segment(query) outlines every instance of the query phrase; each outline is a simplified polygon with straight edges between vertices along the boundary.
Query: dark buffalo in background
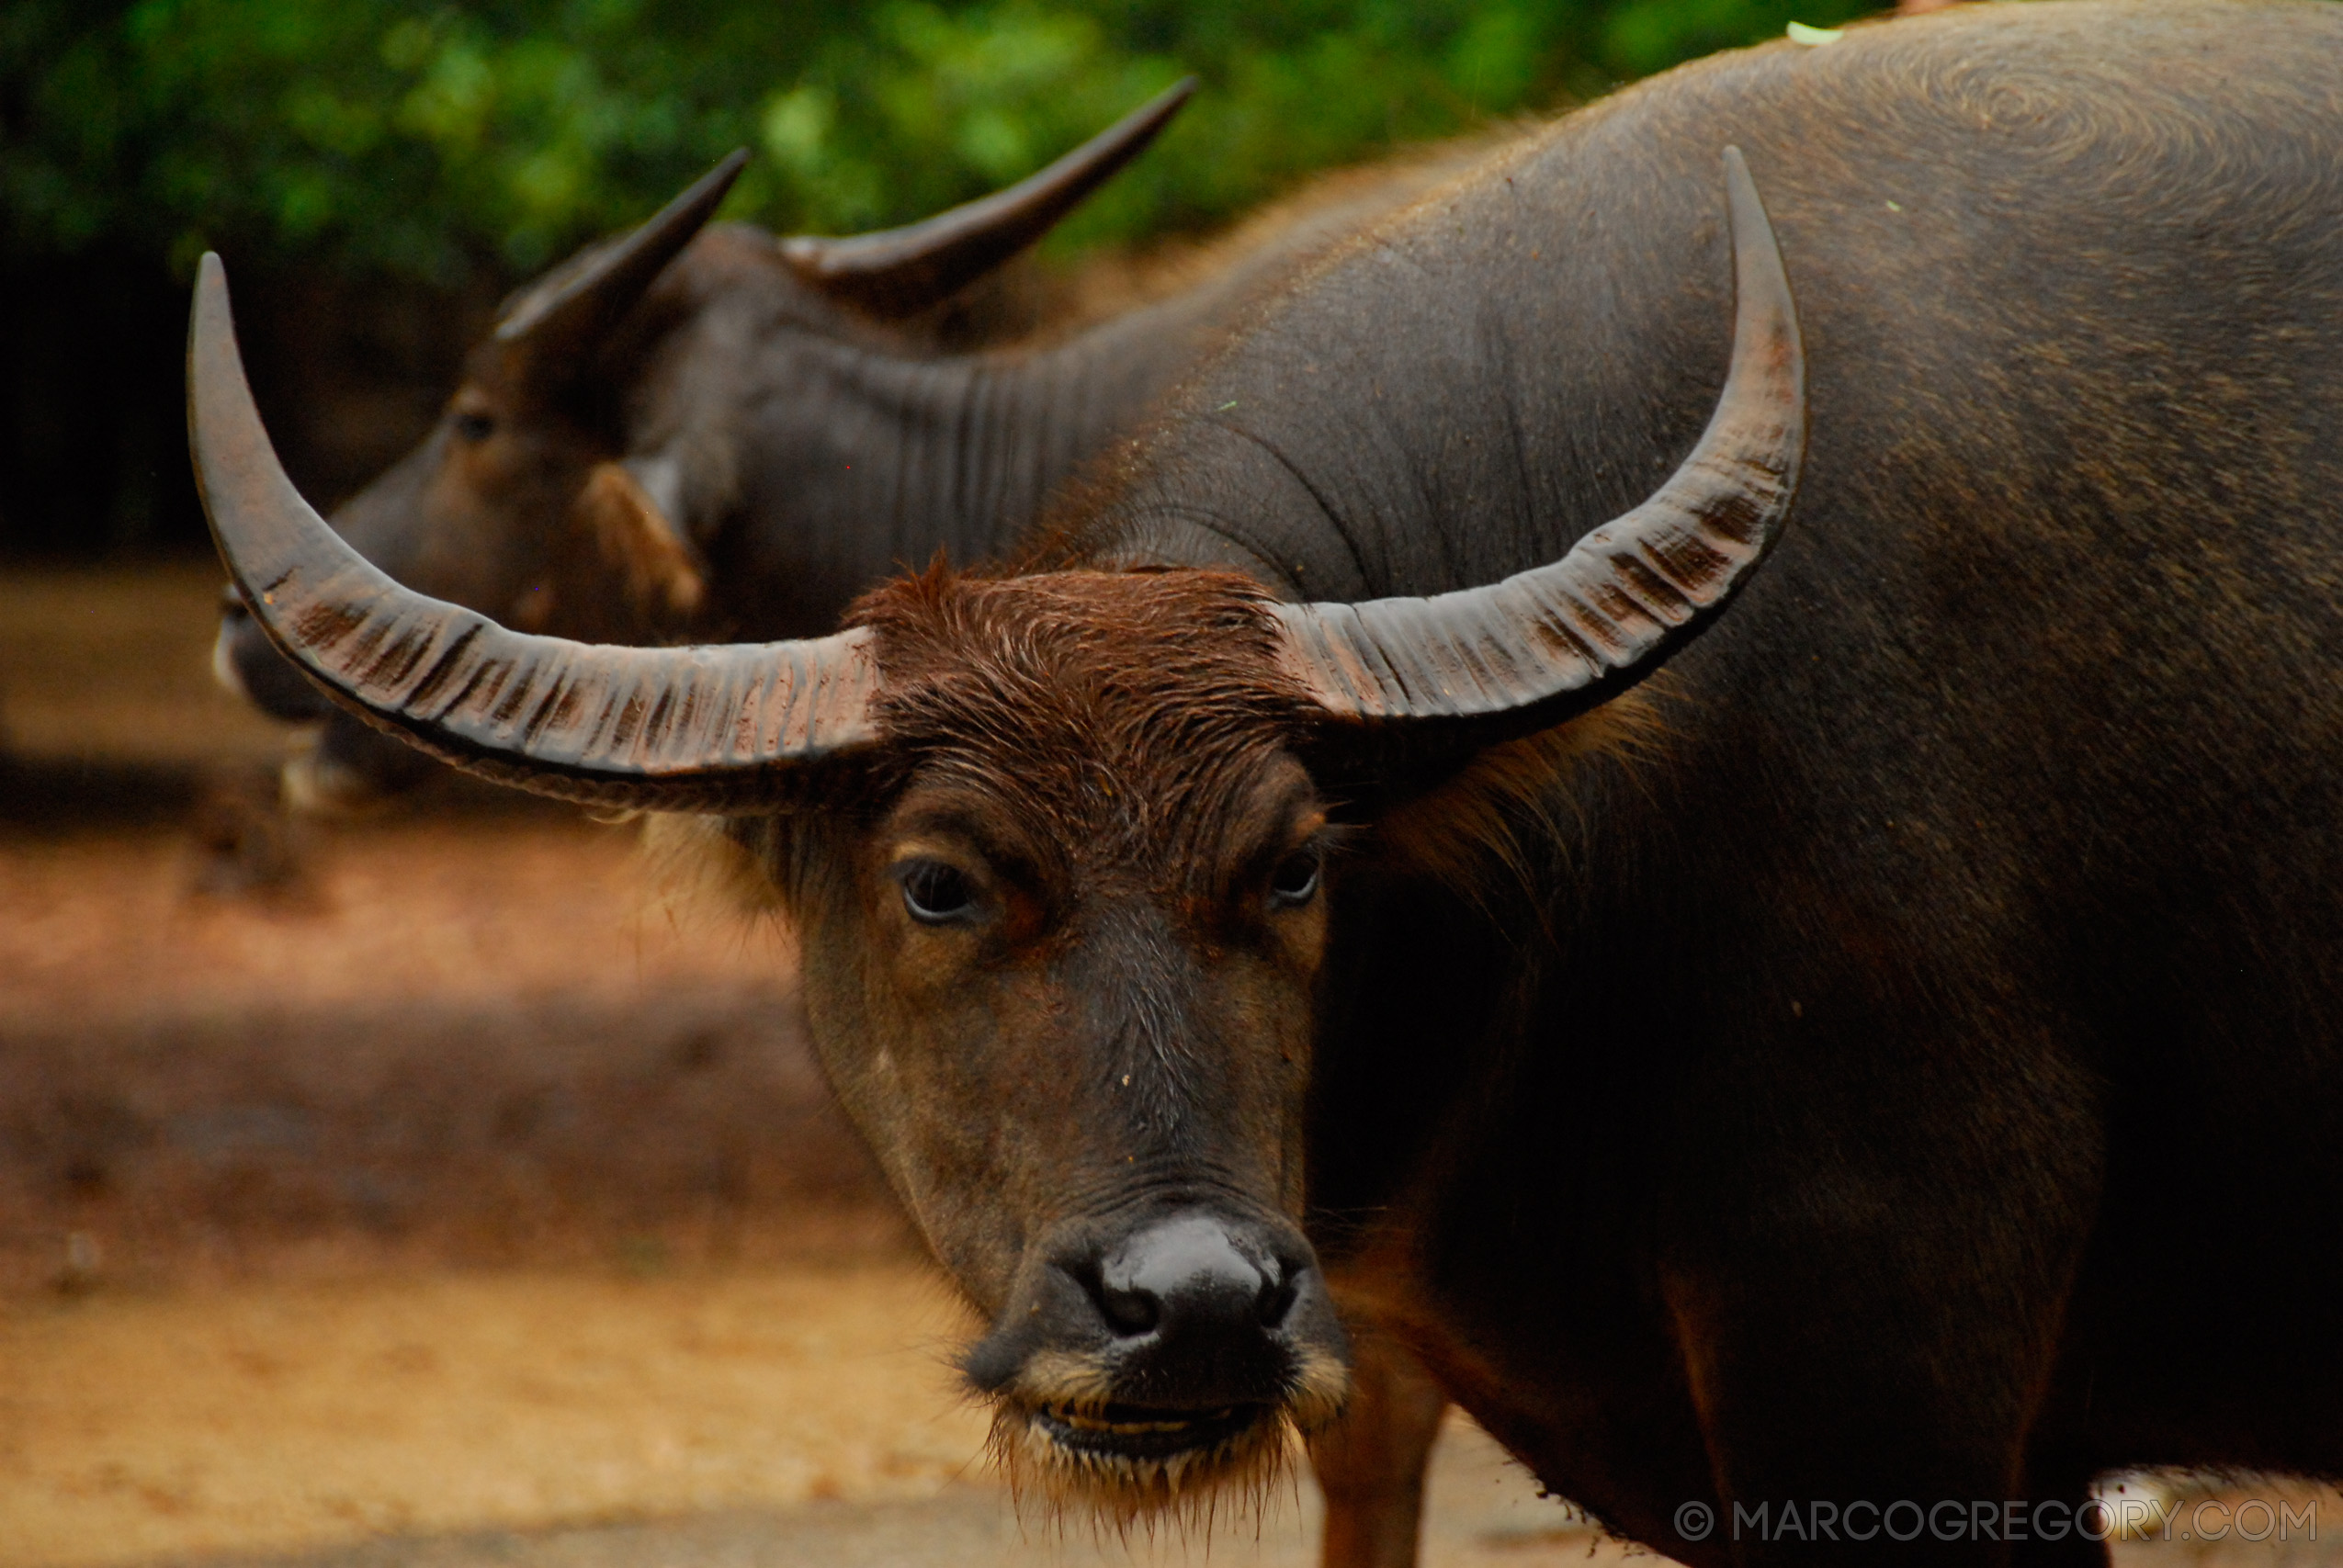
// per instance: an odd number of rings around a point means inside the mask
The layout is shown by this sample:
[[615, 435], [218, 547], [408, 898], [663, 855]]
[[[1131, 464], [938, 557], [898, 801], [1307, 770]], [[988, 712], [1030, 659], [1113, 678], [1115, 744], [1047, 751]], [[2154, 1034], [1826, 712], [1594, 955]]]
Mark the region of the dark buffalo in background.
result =
[[[373, 720], [464, 766], [569, 798], [717, 813], [800, 923], [811, 1025], [833, 1083], [940, 1258], [995, 1325], [963, 1363], [997, 1408], [1003, 1457], [1051, 1494], [1128, 1514], [1250, 1481], [1345, 1393], [1334, 1298], [1365, 1303], [1541, 1480], [1632, 1537], [1689, 1562], [2105, 1560], [2073, 1516], [2108, 1470], [2182, 1465], [2343, 1475], [2332, 1232], [2343, 1189], [2343, 13], [2326, 5], [2046, 0], [1715, 58], [1578, 114], [1307, 277], [1201, 376], [1068, 520], [1057, 569], [890, 582], [830, 637], [764, 646], [582, 649], [405, 595], [339, 547], [277, 475], [238, 378], [216, 268], [199, 298], [193, 364], [200, 469], [222, 547], [275, 637]], [[1735, 1513], [1821, 1501], [1848, 1530], [1738, 1529]], [[1954, 1505], [1963, 1525], [1884, 1544], [1876, 1511]]]
[[[839, 240], [775, 237], [737, 223], [702, 231], [741, 164], [737, 154], [631, 234], [590, 248], [511, 299], [424, 443], [334, 513], [334, 527], [402, 583], [535, 630], [597, 642], [802, 635], [831, 626], [852, 598], [908, 561], [990, 559], [1015, 542], [1071, 470], [1125, 428], [1279, 277], [1430, 182], [1442, 164], [1423, 161], [1311, 209], [1178, 292], [1058, 341], [977, 352], [943, 352], [932, 329], [935, 310], [1024, 249], [1149, 145], [1193, 91], [1184, 82], [1020, 185], [909, 228]], [[338, 713], [277, 655], [232, 595], [213, 661], [221, 679], [276, 717], [326, 726], [286, 772], [289, 797], [302, 806], [351, 807], [424, 777], [428, 764]]]

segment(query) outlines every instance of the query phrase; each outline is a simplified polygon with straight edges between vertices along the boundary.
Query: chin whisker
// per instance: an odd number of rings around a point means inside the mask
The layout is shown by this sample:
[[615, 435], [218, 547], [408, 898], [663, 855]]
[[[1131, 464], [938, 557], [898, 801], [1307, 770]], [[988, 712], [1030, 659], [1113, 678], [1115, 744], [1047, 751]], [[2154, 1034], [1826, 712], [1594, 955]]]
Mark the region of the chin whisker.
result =
[[1165, 1527], [1183, 1540], [1209, 1536], [1224, 1524], [1251, 1519], [1256, 1533], [1288, 1495], [1298, 1501], [1298, 1466], [1305, 1438], [1340, 1416], [1351, 1392], [1348, 1368], [1338, 1355], [1316, 1349], [1301, 1352], [1273, 1404], [1180, 1415], [1117, 1404], [1112, 1374], [1091, 1358], [1059, 1352], [1036, 1356], [995, 1405], [989, 1443], [991, 1460], [1009, 1487], [1022, 1524], [1063, 1536], [1070, 1522], [1087, 1521], [1092, 1533], [1128, 1542], [1135, 1529], [1151, 1540]]
[[1151, 1540], [1165, 1528], [1182, 1539], [1208, 1538], [1220, 1524], [1251, 1518], [1257, 1532], [1289, 1495], [1298, 1498], [1296, 1461], [1302, 1452], [1301, 1431], [1285, 1412], [1264, 1410], [1259, 1418], [1205, 1445], [1160, 1455], [1139, 1455], [1074, 1447], [1057, 1439], [1034, 1409], [1005, 1404], [995, 1410], [989, 1444], [994, 1464], [1008, 1485], [1021, 1525], [1063, 1535], [1069, 1524], [1086, 1521], [1094, 1534], [1111, 1533], [1126, 1545], [1136, 1529]]

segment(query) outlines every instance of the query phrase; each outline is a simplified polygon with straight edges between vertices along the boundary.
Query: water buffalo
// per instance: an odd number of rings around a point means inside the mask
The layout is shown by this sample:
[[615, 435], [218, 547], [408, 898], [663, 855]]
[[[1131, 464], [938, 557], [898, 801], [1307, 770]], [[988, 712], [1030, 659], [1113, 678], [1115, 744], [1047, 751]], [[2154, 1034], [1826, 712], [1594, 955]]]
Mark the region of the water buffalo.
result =
[[2332, 1227], [2343, 1190], [2343, 10], [2321, 4], [2049, 0], [1943, 15], [1703, 62], [1577, 114], [1319, 265], [1188, 386], [1024, 570], [893, 581], [826, 637], [760, 645], [617, 649], [529, 636], [399, 588], [338, 543], [282, 479], [243, 387], [217, 263], [201, 280], [191, 346], [195, 449], [220, 544], [271, 635], [358, 714], [455, 763], [563, 797], [713, 814], [799, 922], [808, 1010], [832, 1082], [947, 1269], [992, 1325], [963, 1358], [1012, 1469], [1051, 1495], [1124, 1512], [1176, 1506], [1254, 1479], [1346, 1397], [1336, 1280], [1545, 1483], [1628, 1536], [1696, 1564], [1870, 1559], [2104, 1562], [2093, 1476], [2157, 1463], [2343, 1474]]
[[[1441, 166], [1434, 159], [1317, 206], [1172, 295], [1042, 347], [943, 353], [921, 316], [1024, 248], [1149, 144], [1191, 93], [1184, 82], [1021, 185], [908, 229], [841, 240], [774, 237], [742, 225], [701, 231], [742, 164], [737, 153], [634, 232], [586, 251], [510, 300], [427, 439], [335, 513], [335, 528], [400, 581], [531, 629], [597, 641], [664, 642], [684, 632], [770, 637], [827, 629], [856, 593], [941, 547], [963, 560], [987, 558], [1026, 529], [1066, 474], [1126, 427], [1269, 285], [1368, 213], [1395, 205]], [[290, 795], [302, 803], [345, 806], [414, 781], [429, 763], [345, 716], [277, 655], [232, 593], [213, 659], [222, 680], [280, 719], [330, 719], [317, 749], [287, 770]]]

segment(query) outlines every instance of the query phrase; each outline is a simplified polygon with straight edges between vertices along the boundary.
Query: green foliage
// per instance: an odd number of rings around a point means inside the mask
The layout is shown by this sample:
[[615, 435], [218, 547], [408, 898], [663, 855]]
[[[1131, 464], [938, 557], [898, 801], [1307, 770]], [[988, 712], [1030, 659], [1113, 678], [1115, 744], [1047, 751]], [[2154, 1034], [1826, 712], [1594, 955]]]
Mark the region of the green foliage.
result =
[[1392, 144], [1451, 134], [1489, 117], [1549, 107], [1711, 49], [1779, 35], [1787, 19], [1832, 24], [1858, 10], [1859, 0], [477, 0], [461, 6], [370, 0], [13, 0], [0, 10], [0, 213], [17, 254], [71, 254], [101, 240], [166, 254], [182, 268], [207, 244], [447, 283], [478, 267], [510, 276], [538, 269], [588, 236], [633, 222], [736, 144], [759, 153], [726, 210], [787, 231], [842, 232], [910, 220], [1020, 177], [1188, 71], [1205, 86], [1154, 154], [1096, 198], [1055, 243], [1066, 249], [1205, 224], [1241, 210], [1311, 169], [1370, 157]]

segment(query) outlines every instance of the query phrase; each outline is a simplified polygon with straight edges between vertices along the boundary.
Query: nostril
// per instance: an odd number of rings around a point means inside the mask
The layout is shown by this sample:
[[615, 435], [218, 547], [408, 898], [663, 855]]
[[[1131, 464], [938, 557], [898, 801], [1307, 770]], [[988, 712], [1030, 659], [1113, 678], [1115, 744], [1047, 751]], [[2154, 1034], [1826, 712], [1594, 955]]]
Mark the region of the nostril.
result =
[[1065, 1270], [1091, 1301], [1102, 1320], [1117, 1337], [1133, 1337], [1152, 1333], [1160, 1327], [1163, 1314], [1162, 1297], [1141, 1282], [1124, 1279], [1111, 1279], [1095, 1260], [1065, 1267]]
[[1162, 1314], [1161, 1301], [1153, 1292], [1143, 1289], [1119, 1289], [1102, 1283], [1093, 1291], [1103, 1316], [1117, 1333], [1126, 1337], [1134, 1337], [1153, 1332], [1160, 1324]]
[[1257, 1301], [1257, 1318], [1264, 1328], [1274, 1329], [1281, 1325], [1295, 1305], [1298, 1293], [1294, 1276], [1289, 1272], [1279, 1271], [1264, 1280]]

